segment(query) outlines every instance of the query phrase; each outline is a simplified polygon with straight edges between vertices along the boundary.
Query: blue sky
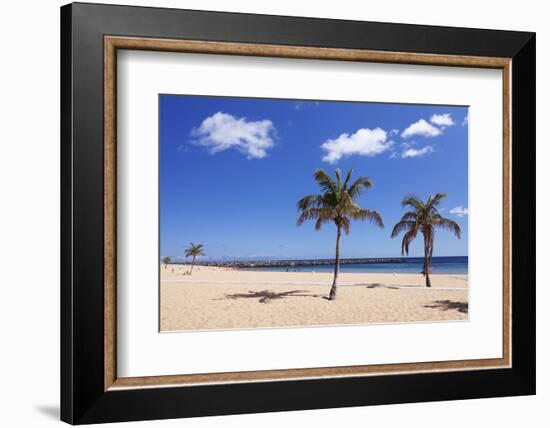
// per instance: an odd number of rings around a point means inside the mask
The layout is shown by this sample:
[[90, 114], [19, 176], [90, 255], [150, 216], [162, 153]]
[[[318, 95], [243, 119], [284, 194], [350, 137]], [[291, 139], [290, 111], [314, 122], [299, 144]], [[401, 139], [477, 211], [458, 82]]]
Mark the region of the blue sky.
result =
[[[188, 242], [203, 243], [209, 259], [284, 258], [329, 258], [334, 256], [335, 227], [329, 224], [315, 232], [312, 221], [297, 227], [295, 223], [298, 216], [296, 202], [305, 195], [320, 192], [311, 175], [319, 167], [333, 175], [335, 167], [345, 172], [350, 168], [354, 169], [353, 177], [366, 176], [375, 184], [359, 198], [362, 207], [378, 210], [387, 226], [381, 230], [366, 222], [353, 222], [349, 236], [344, 235], [341, 245], [341, 257], [381, 257], [400, 256], [401, 238], [390, 239], [391, 229], [405, 211], [399, 206], [403, 196], [413, 193], [424, 198], [438, 191], [449, 194], [442, 204], [442, 214], [458, 222], [464, 233], [460, 241], [446, 231], [437, 232], [434, 256], [467, 255], [468, 229], [468, 144], [467, 107], [368, 103], [160, 95], [160, 255], [180, 259]], [[422, 240], [418, 238], [411, 247], [411, 256], [422, 256]]]

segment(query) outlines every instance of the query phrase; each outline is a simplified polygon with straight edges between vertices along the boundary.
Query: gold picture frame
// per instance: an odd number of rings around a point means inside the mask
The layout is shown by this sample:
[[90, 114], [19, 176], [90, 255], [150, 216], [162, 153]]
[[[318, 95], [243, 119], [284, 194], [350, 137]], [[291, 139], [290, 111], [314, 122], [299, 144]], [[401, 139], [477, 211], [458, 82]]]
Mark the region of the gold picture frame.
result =
[[[206, 385], [229, 383], [368, 376], [453, 371], [510, 368], [512, 361], [512, 338], [511, 299], [512, 257], [511, 190], [512, 178], [511, 149], [511, 82], [512, 58], [480, 56], [432, 54], [298, 46], [151, 38], [113, 36], [107, 34], [104, 38], [104, 327], [104, 391], [139, 388]], [[503, 181], [503, 285], [502, 358], [412, 363], [253, 371], [141, 377], [118, 377], [116, 363], [117, 324], [116, 319], [116, 176], [116, 118], [117, 50], [137, 50], [208, 54], [213, 55], [237, 55], [288, 58], [445, 66], [502, 69], [502, 85], [503, 105], [502, 109]]]

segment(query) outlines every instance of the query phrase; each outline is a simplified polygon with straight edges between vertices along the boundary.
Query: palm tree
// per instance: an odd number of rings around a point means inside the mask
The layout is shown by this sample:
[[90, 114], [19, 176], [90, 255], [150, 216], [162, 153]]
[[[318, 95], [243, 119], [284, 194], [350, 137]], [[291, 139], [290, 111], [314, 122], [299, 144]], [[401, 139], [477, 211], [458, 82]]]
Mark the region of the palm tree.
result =
[[301, 225], [305, 220], [316, 220], [315, 229], [319, 231], [324, 223], [334, 223], [337, 231], [336, 242], [334, 276], [328, 300], [336, 299], [337, 286], [340, 258], [340, 242], [342, 230], [349, 235], [351, 220], [369, 220], [380, 228], [384, 227], [382, 219], [378, 212], [360, 207], [356, 201], [363, 191], [373, 186], [371, 180], [365, 177], [359, 177], [350, 186], [350, 181], [353, 170], [349, 170], [345, 179], [342, 180], [340, 169], [335, 169], [336, 182], [322, 169], [317, 169], [312, 177], [320, 186], [322, 193], [307, 196], [298, 201], [297, 206], [301, 213], [297, 220], [297, 225]]
[[167, 256], [163, 258], [163, 262], [165, 266], [165, 270], [170, 263], [171, 265], [171, 257], [169, 256]]
[[406, 196], [402, 201], [401, 206], [413, 208], [404, 214], [399, 222], [394, 226], [391, 236], [393, 238], [405, 231], [402, 242], [402, 255], [408, 255], [410, 243], [414, 240], [418, 233], [421, 232], [424, 239], [424, 263], [422, 272], [426, 279], [426, 287], [431, 287], [430, 275], [431, 271], [431, 265], [435, 236], [435, 228], [452, 231], [459, 240], [462, 232], [457, 223], [440, 215], [438, 209], [441, 200], [447, 196], [444, 192], [429, 196], [425, 202], [416, 196], [412, 195]]
[[189, 246], [186, 248], [185, 253], [185, 257], [192, 257], [192, 261], [191, 266], [189, 273], [190, 274], [192, 273], [196, 257], [199, 256], [203, 256], [205, 255], [203, 245], [201, 244], [195, 244], [191, 242]]

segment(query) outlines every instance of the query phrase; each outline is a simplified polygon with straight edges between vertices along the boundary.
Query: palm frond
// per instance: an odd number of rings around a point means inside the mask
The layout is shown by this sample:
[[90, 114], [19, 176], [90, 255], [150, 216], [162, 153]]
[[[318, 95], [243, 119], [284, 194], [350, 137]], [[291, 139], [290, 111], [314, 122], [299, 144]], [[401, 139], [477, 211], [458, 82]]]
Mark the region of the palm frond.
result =
[[443, 218], [437, 211], [442, 199], [448, 196], [444, 193], [437, 193], [429, 196], [425, 203], [417, 195], [408, 195], [403, 198], [402, 203], [402, 207], [410, 207], [413, 209], [404, 214], [399, 222], [394, 227], [391, 235], [393, 239], [402, 232], [406, 231], [402, 240], [402, 255], [408, 255], [410, 245], [420, 230], [424, 236], [425, 243], [424, 250], [425, 263], [429, 265], [433, 252], [435, 236], [435, 227], [451, 231], [459, 238], [461, 233], [460, 228], [457, 223], [449, 219]]
[[372, 187], [372, 182], [369, 178], [365, 177], [360, 177], [354, 181], [347, 192], [351, 198], [352, 199], [354, 200], [361, 195], [363, 191], [371, 187]]
[[421, 210], [424, 208], [424, 204], [418, 196], [411, 194], [404, 197], [401, 203], [402, 207], [410, 206], [416, 210]]
[[381, 228], [383, 228], [384, 224], [380, 214], [376, 211], [368, 209], [357, 209], [350, 213], [349, 216], [355, 220], [368, 220], [372, 223]]
[[436, 226], [444, 230], [446, 230], [452, 232], [459, 240], [461, 237], [461, 231], [460, 227], [457, 223], [452, 220], [442, 217], [438, 215], [434, 220], [433, 223]]
[[350, 231], [350, 226], [351, 226], [349, 218], [345, 217], [343, 217], [340, 223], [346, 235], [349, 235]]
[[320, 186], [325, 192], [331, 192], [336, 193], [337, 189], [336, 185], [329, 175], [322, 169], [317, 169], [314, 173], [314, 178]]
[[418, 229], [414, 228], [405, 233], [403, 237], [402, 244], [402, 255], [408, 255], [409, 253], [409, 247], [411, 242], [413, 241], [417, 234], [417, 230]]
[[412, 221], [416, 222], [417, 221], [419, 217], [419, 213], [416, 211], [409, 211], [404, 214], [403, 215], [400, 221]]
[[326, 222], [334, 218], [333, 213], [330, 208], [309, 208], [302, 211], [300, 215], [297, 220], [296, 224], [299, 226], [304, 222], [308, 220], [313, 220], [322, 219], [322, 222]]
[[443, 198], [447, 197], [447, 194], [443, 193], [436, 193], [435, 195], [431, 195], [430, 198], [430, 202], [431, 203], [425, 204], [431, 208], [434, 207], [438, 207], [440, 203]]
[[332, 219], [328, 217], [325, 217], [321, 216], [319, 217], [318, 217], [316, 222], [315, 225], [315, 230], [320, 230], [323, 224], [325, 224], [331, 221], [332, 221]]
[[340, 190], [342, 189], [342, 181], [341, 172], [339, 168], [336, 168], [335, 170], [335, 174], [337, 179], [336, 185], [337, 183], [337, 189]]
[[397, 236], [402, 232], [407, 230], [411, 230], [417, 228], [418, 228], [418, 226], [416, 222], [408, 220], [403, 220], [403, 219], [395, 225], [392, 231], [391, 236], [393, 238]]
[[354, 199], [360, 194], [362, 190], [371, 187], [372, 183], [367, 177], [360, 177], [348, 188], [353, 171], [349, 169], [342, 183], [342, 175], [339, 169], [335, 170], [336, 182], [323, 169], [319, 169], [314, 172], [314, 177], [323, 192], [322, 194], [317, 194], [305, 196], [297, 202], [297, 207], [301, 212], [295, 224], [300, 225], [309, 220], [315, 220], [315, 229], [319, 230], [323, 224], [332, 221], [339, 227], [343, 228], [345, 233], [349, 233], [351, 225], [350, 220], [368, 220], [380, 227], [384, 227], [383, 221], [379, 213], [375, 211], [361, 208]]
[[343, 187], [345, 189], [347, 189], [348, 184], [354, 169], [350, 168], [346, 176]]
[[185, 249], [185, 255], [186, 257], [199, 256], [203, 256], [205, 255], [204, 251], [204, 247], [203, 244], [195, 244], [191, 242], [189, 246]]
[[323, 196], [318, 194], [314, 194], [306, 196], [298, 201], [297, 206], [298, 210], [303, 210], [314, 207], [320, 207], [323, 203]]

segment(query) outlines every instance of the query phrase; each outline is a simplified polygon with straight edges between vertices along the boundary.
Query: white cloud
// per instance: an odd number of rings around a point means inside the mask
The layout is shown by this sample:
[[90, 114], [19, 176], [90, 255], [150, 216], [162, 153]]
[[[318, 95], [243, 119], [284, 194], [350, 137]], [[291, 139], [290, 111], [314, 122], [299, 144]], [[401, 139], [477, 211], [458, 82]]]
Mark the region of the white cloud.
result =
[[463, 120], [462, 122], [462, 126], [464, 126], [468, 125], [468, 120], [469, 122], [468, 116], [466, 115]]
[[407, 149], [415, 145], [416, 145], [416, 141], [411, 141], [407, 142], [403, 142], [399, 144], [399, 148], [400, 147], [404, 149]]
[[389, 157], [389, 159], [394, 159], [398, 157], [398, 153], [396, 151], [392, 151]]
[[405, 158], [420, 157], [433, 152], [434, 150], [432, 146], [426, 146], [420, 149], [409, 148], [403, 151], [401, 155], [402, 158]]
[[196, 138], [195, 143], [208, 148], [211, 154], [217, 153], [232, 148], [236, 149], [243, 153], [250, 159], [259, 159], [267, 156], [267, 151], [274, 146], [273, 137], [276, 131], [273, 123], [269, 120], [253, 121], [249, 121], [245, 118], [237, 118], [229, 114], [218, 112], [213, 115], [204, 119], [199, 127], [192, 130], [191, 135]]
[[431, 122], [436, 125], [445, 127], [448, 126], [452, 126], [456, 123], [455, 122], [452, 117], [449, 113], [444, 113], [446, 114], [435, 114], [430, 117], [430, 122]]
[[342, 133], [337, 139], [330, 139], [324, 142], [321, 147], [326, 153], [322, 160], [329, 163], [335, 163], [345, 156], [358, 155], [371, 157], [379, 154], [389, 149], [395, 143], [392, 141], [387, 141], [387, 132], [378, 127], [374, 129], [362, 128], [358, 130], [353, 134]]
[[388, 133], [389, 136], [394, 136], [398, 134], [399, 133], [399, 129], [393, 128], [395, 129], [391, 129]]
[[459, 206], [452, 208], [449, 212], [452, 214], [457, 216], [461, 218], [462, 217], [466, 215], [468, 215], [468, 208], [465, 208], [461, 206]]
[[402, 138], [407, 138], [411, 137], [415, 135], [419, 135], [427, 137], [434, 137], [440, 135], [442, 131], [425, 120], [421, 119], [416, 122], [412, 124], [404, 130], [401, 134]]

